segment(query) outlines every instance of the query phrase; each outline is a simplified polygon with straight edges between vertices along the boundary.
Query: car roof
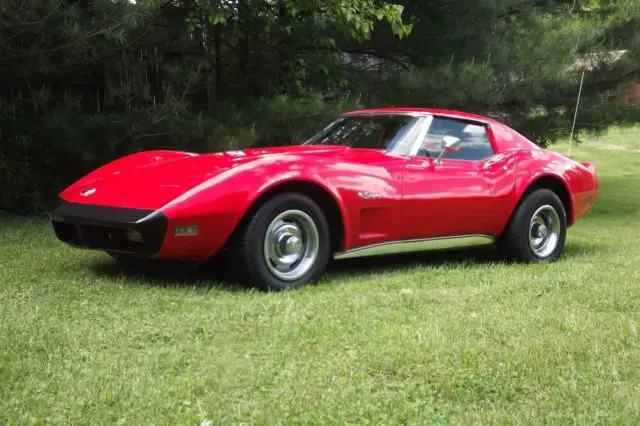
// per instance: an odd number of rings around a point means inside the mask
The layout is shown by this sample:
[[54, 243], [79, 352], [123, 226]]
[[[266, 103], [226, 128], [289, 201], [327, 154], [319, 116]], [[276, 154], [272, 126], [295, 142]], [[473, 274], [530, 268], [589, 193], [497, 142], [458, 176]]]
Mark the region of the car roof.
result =
[[519, 148], [539, 150], [540, 149], [536, 144], [505, 124], [494, 119], [475, 114], [452, 110], [423, 108], [382, 108], [380, 109], [371, 109], [348, 112], [341, 115], [344, 116], [373, 115], [378, 114], [382, 115], [405, 114], [431, 115], [470, 120], [489, 125], [491, 125], [498, 150], [501, 152], [510, 149]]
[[421, 114], [445, 116], [456, 118], [467, 119], [492, 124], [504, 125], [504, 124], [487, 117], [475, 114], [452, 110], [424, 108], [407, 108], [398, 107], [394, 108], [386, 108], [362, 110], [349, 112], [342, 114], [342, 116], [364, 115], [371, 114]]

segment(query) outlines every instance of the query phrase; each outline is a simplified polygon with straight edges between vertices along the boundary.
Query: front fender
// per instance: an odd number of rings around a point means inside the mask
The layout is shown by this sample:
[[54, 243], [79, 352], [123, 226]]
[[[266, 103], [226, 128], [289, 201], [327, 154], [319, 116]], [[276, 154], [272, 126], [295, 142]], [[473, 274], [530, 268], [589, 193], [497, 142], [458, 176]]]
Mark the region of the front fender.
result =
[[310, 174], [297, 170], [291, 170], [277, 175], [264, 184], [246, 204], [241, 219], [255, 203], [269, 192], [283, 185], [294, 183], [304, 183], [314, 185], [326, 192], [334, 201], [338, 207], [342, 218], [344, 241], [345, 246], [350, 246], [351, 242], [351, 225], [349, 216], [342, 196], [338, 190], [331, 184], [329, 180], [323, 178], [318, 174]]
[[[158, 257], [178, 257], [191, 260], [204, 260], [219, 252], [226, 244], [243, 217], [255, 202], [267, 192], [283, 184], [293, 182], [304, 182], [316, 185], [333, 197], [340, 209], [344, 220], [345, 238], [351, 234], [347, 231], [349, 226], [344, 204], [337, 190], [322, 178], [313, 165], [302, 166], [295, 158], [271, 157], [265, 157], [238, 164], [188, 191], [163, 207], [162, 211], [170, 219], [166, 238]], [[199, 235], [188, 237], [174, 237], [175, 228], [182, 225], [198, 225]]]

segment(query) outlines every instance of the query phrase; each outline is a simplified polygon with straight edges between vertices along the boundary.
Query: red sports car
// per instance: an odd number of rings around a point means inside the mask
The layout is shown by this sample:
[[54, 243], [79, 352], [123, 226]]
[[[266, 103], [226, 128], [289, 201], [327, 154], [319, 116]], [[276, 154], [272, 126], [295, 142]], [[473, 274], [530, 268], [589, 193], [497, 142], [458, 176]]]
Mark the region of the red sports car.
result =
[[50, 214], [57, 238], [77, 248], [104, 250], [120, 261], [148, 258], [202, 261], [228, 250], [236, 276], [246, 283], [273, 290], [292, 289], [320, 278], [331, 257], [338, 259], [496, 244], [505, 257], [524, 262], [552, 262], [563, 253], [567, 228], [590, 211], [600, 192], [593, 164], [578, 162], [541, 148], [502, 123], [482, 116], [447, 110], [393, 108], [346, 113], [300, 146], [252, 149], [205, 154], [171, 151], [151, 151], [125, 156], [88, 174], [61, 193], [62, 204]]

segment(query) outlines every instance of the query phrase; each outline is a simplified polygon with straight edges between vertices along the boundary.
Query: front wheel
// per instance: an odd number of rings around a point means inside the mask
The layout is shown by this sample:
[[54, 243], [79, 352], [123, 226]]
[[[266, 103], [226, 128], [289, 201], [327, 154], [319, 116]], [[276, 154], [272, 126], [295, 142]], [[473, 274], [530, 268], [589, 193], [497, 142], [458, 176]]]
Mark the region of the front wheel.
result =
[[560, 199], [553, 191], [546, 189], [538, 189], [527, 195], [518, 206], [499, 242], [499, 250], [506, 259], [530, 263], [549, 263], [554, 261], [563, 253], [567, 229], [567, 219], [565, 209]]
[[317, 280], [323, 274], [330, 256], [330, 235], [328, 222], [321, 208], [310, 198], [298, 193], [285, 193], [273, 197], [260, 206], [248, 222], [242, 226], [231, 248], [232, 265], [236, 276], [247, 285], [255, 285], [265, 290], [283, 290], [292, 289]]

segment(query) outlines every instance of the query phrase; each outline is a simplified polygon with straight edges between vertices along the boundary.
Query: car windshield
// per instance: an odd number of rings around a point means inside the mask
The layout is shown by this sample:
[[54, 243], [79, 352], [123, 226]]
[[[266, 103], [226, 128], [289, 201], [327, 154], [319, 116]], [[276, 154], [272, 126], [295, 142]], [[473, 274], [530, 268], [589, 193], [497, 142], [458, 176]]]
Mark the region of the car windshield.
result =
[[353, 148], [358, 148], [384, 150], [400, 154], [408, 154], [411, 149], [411, 143], [415, 140], [416, 132], [419, 126], [415, 125], [421, 120], [417, 117], [402, 115], [382, 115], [380, 116], [354, 116], [342, 117], [308, 140], [305, 144], [319, 144], [347, 146]]

